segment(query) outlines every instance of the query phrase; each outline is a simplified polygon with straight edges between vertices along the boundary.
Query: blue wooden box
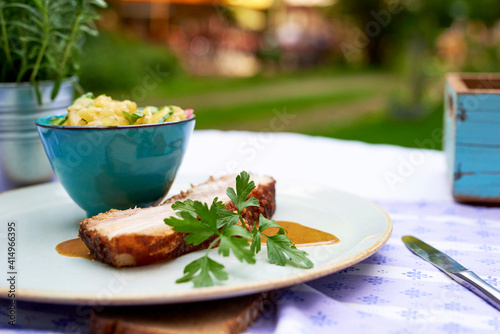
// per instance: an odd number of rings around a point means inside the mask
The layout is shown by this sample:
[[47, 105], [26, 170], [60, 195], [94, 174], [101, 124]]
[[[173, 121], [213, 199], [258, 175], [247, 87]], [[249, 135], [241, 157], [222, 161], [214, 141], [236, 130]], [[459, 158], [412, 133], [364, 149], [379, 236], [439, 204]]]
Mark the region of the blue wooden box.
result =
[[444, 130], [444, 148], [447, 156], [448, 172], [454, 198], [459, 202], [478, 203], [500, 205], [500, 74], [482, 73], [453, 73], [447, 75], [445, 93]]

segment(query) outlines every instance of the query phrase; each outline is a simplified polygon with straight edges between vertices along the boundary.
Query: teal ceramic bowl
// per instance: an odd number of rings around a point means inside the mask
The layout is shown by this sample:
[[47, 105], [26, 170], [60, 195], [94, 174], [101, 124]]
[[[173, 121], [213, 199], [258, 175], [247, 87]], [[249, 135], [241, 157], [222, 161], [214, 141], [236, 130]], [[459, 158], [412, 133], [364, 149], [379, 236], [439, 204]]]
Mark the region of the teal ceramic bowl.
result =
[[195, 115], [185, 120], [158, 124], [109, 127], [70, 127], [50, 124], [51, 119], [58, 116], [45, 116], [36, 121], [37, 128], [47, 155], [54, 171], [62, 185], [74, 201], [91, 216], [113, 209], [125, 209], [136, 206], [145, 207], [165, 195], [171, 187], [188, 145], [189, 138], [195, 128]]

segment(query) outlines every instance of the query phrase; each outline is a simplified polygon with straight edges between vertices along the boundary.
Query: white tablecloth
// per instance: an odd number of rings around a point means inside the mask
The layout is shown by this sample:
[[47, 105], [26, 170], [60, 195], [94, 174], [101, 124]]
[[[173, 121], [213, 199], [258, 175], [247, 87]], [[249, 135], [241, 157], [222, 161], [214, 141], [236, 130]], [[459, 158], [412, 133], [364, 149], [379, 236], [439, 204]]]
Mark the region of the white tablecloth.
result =
[[179, 172], [188, 174], [207, 173], [214, 175], [237, 172], [245, 170], [274, 176], [279, 179], [286, 179], [316, 183], [357, 194], [367, 198], [380, 200], [415, 201], [423, 200], [438, 201], [451, 201], [450, 189], [447, 182], [445, 159], [443, 152], [421, 149], [410, 149], [388, 145], [373, 145], [360, 142], [339, 140], [288, 133], [221, 132], [217, 131], [196, 131]]

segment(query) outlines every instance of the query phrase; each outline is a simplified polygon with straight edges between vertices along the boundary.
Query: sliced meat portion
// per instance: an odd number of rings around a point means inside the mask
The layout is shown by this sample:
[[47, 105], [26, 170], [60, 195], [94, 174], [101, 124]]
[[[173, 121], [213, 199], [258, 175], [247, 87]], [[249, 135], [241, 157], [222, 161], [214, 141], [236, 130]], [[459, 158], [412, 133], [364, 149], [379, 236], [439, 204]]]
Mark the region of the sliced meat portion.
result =
[[[226, 190], [229, 186], [235, 188], [235, 175], [229, 175], [215, 179], [211, 178], [206, 182], [181, 193], [168, 199], [162, 205], [145, 208], [137, 208], [125, 210], [111, 210], [80, 222], [79, 235], [96, 259], [100, 261], [116, 267], [139, 266], [150, 264], [175, 258], [192, 251], [208, 248], [211, 239], [197, 246], [187, 244], [184, 240], [186, 234], [173, 231], [171, 227], [164, 223], [165, 218], [175, 215], [175, 211], [170, 207], [174, 202], [189, 199], [210, 204], [216, 196], [225, 204], [228, 210], [236, 211], [234, 203], [227, 197]], [[250, 207], [243, 210], [242, 215], [249, 228], [258, 222], [258, 218], [261, 213], [267, 218], [271, 218], [275, 210], [275, 180], [266, 176], [255, 178], [252, 174], [251, 178], [255, 183], [256, 187], [250, 195], [258, 199], [261, 207]]]

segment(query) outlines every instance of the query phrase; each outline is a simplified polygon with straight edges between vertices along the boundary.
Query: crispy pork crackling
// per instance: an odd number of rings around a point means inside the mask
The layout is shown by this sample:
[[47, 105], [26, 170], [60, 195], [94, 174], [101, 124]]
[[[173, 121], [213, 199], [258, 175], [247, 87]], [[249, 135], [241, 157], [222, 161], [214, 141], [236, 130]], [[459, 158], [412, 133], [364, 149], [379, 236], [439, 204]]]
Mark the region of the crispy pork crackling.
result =
[[[96, 259], [115, 267], [122, 267], [141, 266], [172, 259], [193, 251], [207, 248], [213, 239], [208, 240], [197, 246], [187, 244], [184, 240], [186, 234], [173, 231], [171, 227], [164, 223], [165, 218], [175, 215], [175, 211], [170, 207], [174, 202], [189, 199], [210, 204], [215, 197], [224, 203], [228, 210], [236, 211], [234, 203], [227, 197], [226, 190], [229, 186], [235, 188], [235, 175], [228, 175], [217, 179], [210, 178], [207, 182], [201, 184], [168, 199], [162, 205], [145, 208], [137, 208], [125, 210], [112, 210], [81, 221], [79, 235]], [[260, 207], [249, 207], [243, 210], [242, 215], [250, 230], [257, 221], [261, 213], [267, 218], [271, 218], [275, 210], [275, 180], [268, 176], [256, 177], [251, 174], [251, 179], [255, 182], [256, 188], [249, 194], [259, 200]]]

